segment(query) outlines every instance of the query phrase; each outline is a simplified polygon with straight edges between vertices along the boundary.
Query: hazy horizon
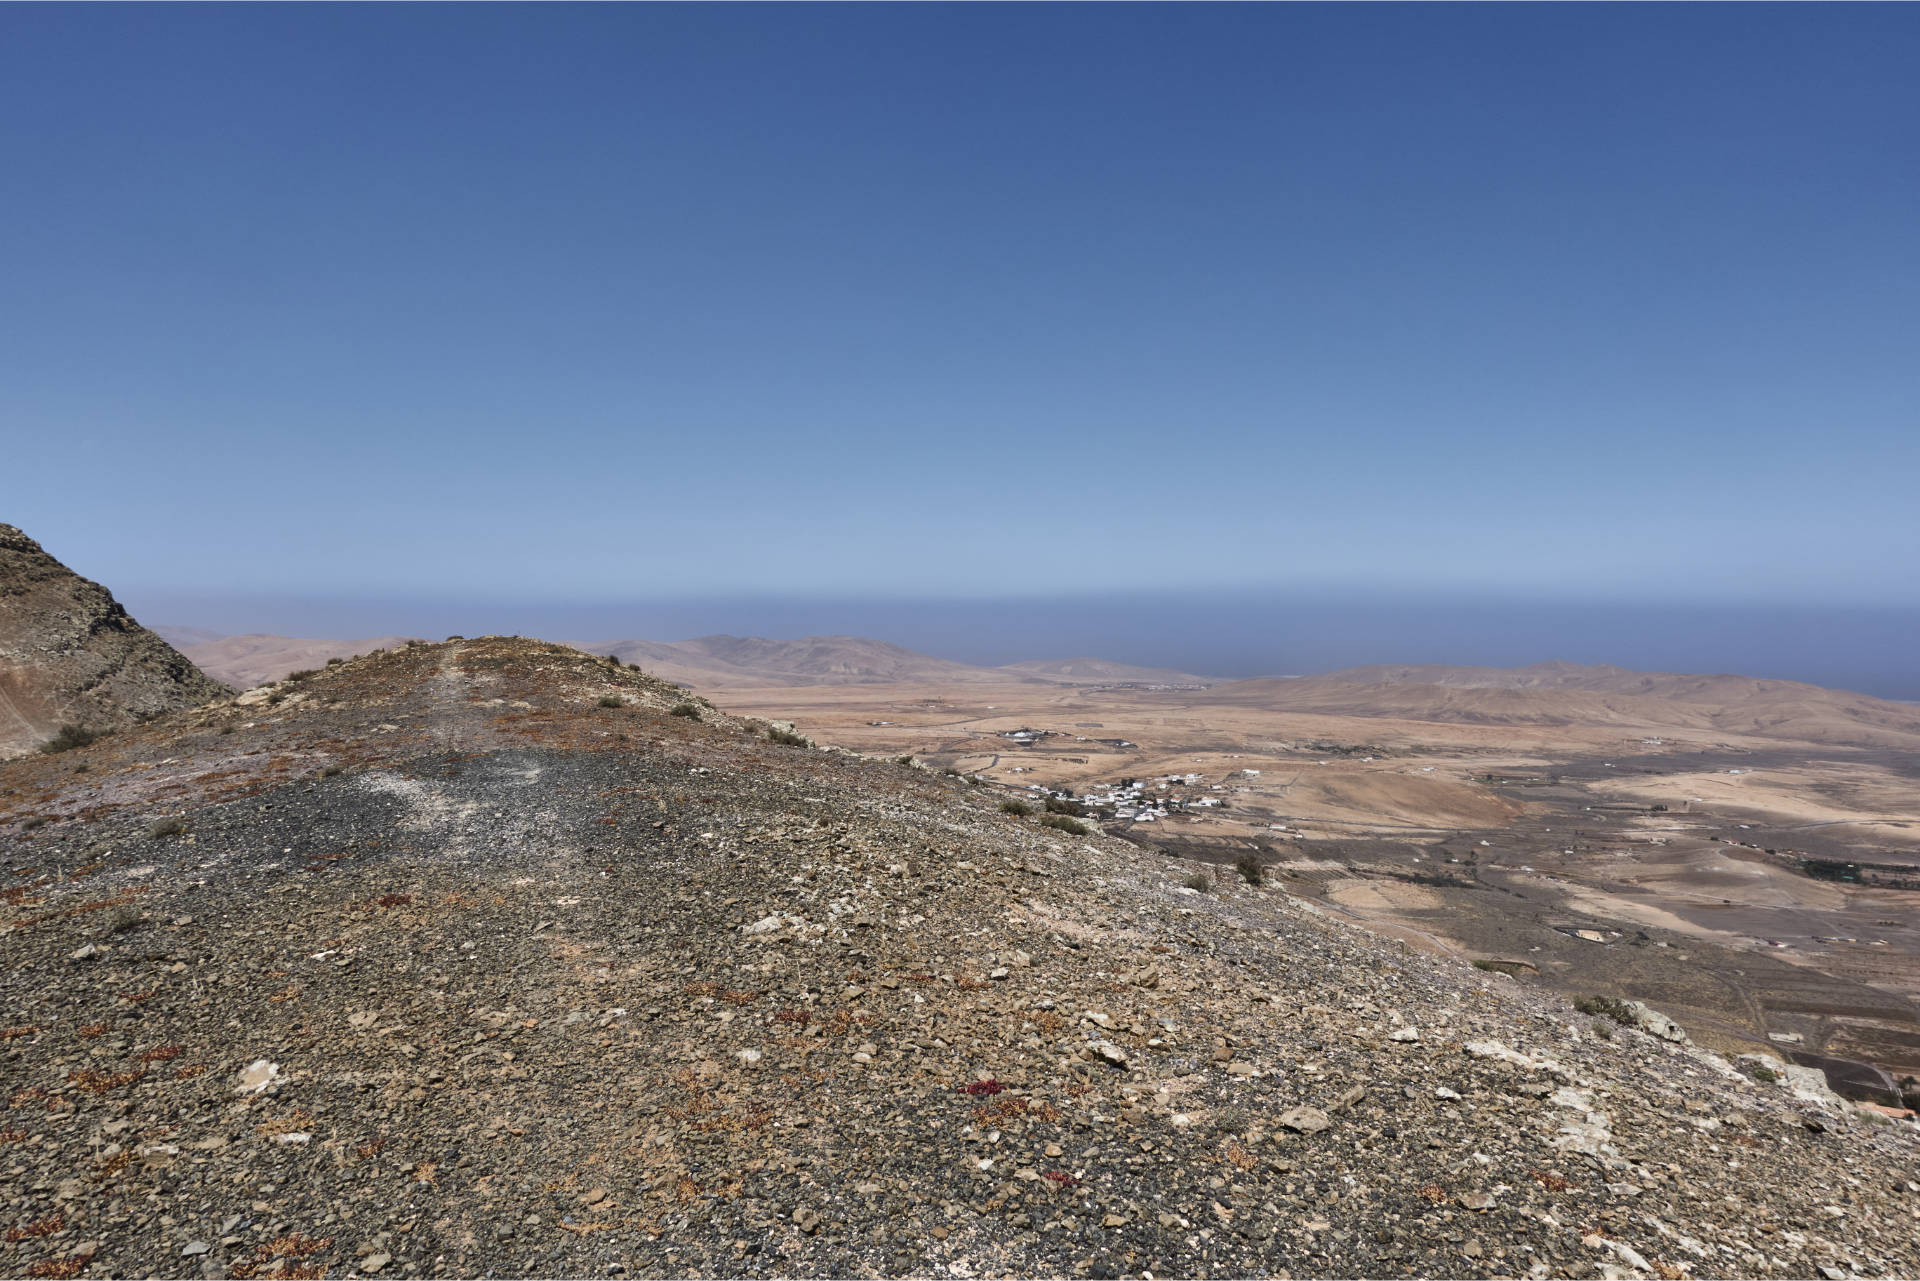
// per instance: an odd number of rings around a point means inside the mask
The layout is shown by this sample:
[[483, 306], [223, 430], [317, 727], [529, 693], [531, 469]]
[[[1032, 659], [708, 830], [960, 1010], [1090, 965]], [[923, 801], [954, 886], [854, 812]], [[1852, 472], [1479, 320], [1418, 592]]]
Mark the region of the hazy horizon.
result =
[[1256, 597], [1246, 593], [1173, 596], [1103, 596], [1072, 599], [812, 600], [773, 598], [581, 603], [280, 597], [134, 590], [119, 596], [148, 625], [198, 627], [228, 635], [259, 633], [351, 640], [384, 635], [520, 634], [576, 644], [635, 639], [666, 641], [720, 633], [788, 638], [829, 634], [864, 636], [955, 661], [991, 667], [1031, 659], [1095, 657], [1228, 679], [1311, 673], [1371, 664], [1526, 665], [1551, 659], [1651, 671], [1722, 673], [1801, 681], [1894, 699], [1920, 700], [1920, 678], [1911, 661], [1912, 638], [1920, 633], [1920, 609], [1552, 601], [1504, 598], [1308, 596]]

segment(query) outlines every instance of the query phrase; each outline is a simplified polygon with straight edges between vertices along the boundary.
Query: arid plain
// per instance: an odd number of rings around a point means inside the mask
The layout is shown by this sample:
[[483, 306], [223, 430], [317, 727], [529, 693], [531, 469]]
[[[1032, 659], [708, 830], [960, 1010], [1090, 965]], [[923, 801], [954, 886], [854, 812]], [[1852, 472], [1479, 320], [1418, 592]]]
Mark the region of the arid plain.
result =
[[[1731, 1052], [1763, 1049], [1869, 1060], [1898, 1077], [1920, 1071], [1920, 757], [1920, 709], [1779, 682], [1668, 677], [1545, 664], [1529, 677], [1470, 669], [1420, 669], [1183, 687], [1137, 682], [904, 683], [712, 688], [707, 694], [731, 712], [790, 718], [817, 740], [971, 774], [1014, 793], [1041, 787], [1103, 797], [1121, 780], [1138, 780], [1143, 803], [1092, 812], [1103, 826], [1223, 878], [1250, 852], [1287, 891], [1425, 948], [1452, 953], [1564, 993], [1642, 999], [1678, 1018], [1697, 1041]], [[1646, 693], [1619, 694], [1582, 687], [1630, 680], [1650, 683]]]

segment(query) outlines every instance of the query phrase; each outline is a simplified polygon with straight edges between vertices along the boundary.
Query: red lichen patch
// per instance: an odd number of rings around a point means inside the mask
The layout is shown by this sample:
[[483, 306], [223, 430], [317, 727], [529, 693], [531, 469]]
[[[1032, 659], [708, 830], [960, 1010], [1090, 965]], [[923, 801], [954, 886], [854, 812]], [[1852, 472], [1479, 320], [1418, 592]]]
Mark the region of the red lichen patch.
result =
[[182, 1046], [176, 1045], [162, 1045], [142, 1052], [138, 1057], [139, 1061], [143, 1063], [148, 1063], [160, 1061], [169, 1061], [180, 1056], [184, 1051]]
[[383, 1136], [357, 1146], [355, 1150], [360, 1157], [370, 1159], [386, 1149], [390, 1141], [387, 1137]]
[[1042, 1177], [1061, 1186], [1078, 1186], [1083, 1182], [1066, 1171], [1058, 1170], [1043, 1172]]
[[56, 1211], [51, 1214], [23, 1225], [8, 1228], [3, 1236], [8, 1243], [16, 1243], [31, 1239], [51, 1236], [61, 1231], [65, 1225], [64, 1211]]
[[735, 989], [721, 993], [721, 999], [734, 1006], [744, 1006], [758, 999], [761, 993], [752, 991]]
[[96, 1168], [99, 1177], [103, 1180], [110, 1179], [122, 1172], [134, 1159], [132, 1151], [122, 1151], [100, 1161]]
[[204, 1074], [209, 1070], [209, 1066], [202, 1064], [189, 1064], [177, 1068], [174, 1073], [174, 1079], [178, 1081], [187, 1081]]
[[413, 1173], [413, 1181], [430, 1185], [437, 1185], [437, 1162], [423, 1162], [416, 1166]]
[[953, 983], [956, 989], [969, 992], [985, 989], [988, 985], [986, 980], [971, 976], [961, 975], [954, 978]]
[[32, 895], [32, 890], [46, 883], [42, 881], [30, 886], [16, 886], [0, 891], [0, 901], [12, 906], [33, 906], [45, 901], [43, 896]]
[[38, 1260], [27, 1268], [23, 1275], [28, 1278], [54, 1278], [61, 1279], [77, 1277], [89, 1264], [92, 1256], [88, 1254], [63, 1258], [49, 1258]]
[[9, 1106], [14, 1108], [23, 1107], [33, 1103], [47, 1100], [51, 1097], [49, 1093], [44, 1087], [36, 1086], [30, 1086], [17, 1091], [10, 1097]]
[[41, 1030], [38, 1026], [27, 1025], [23, 1026], [16, 1026], [0, 1029], [0, 1042], [35, 1035]]
[[25, 1132], [11, 1129], [0, 1130], [0, 1144], [24, 1142], [28, 1136]]
[[1447, 1195], [1444, 1189], [1438, 1184], [1428, 1184], [1418, 1189], [1418, 1194], [1424, 1199], [1435, 1204], [1444, 1203], [1447, 1199]]
[[998, 1094], [1006, 1089], [1006, 1085], [994, 1079], [989, 1078], [972, 1082], [962, 1086], [956, 1087], [960, 1092], [975, 1096], [990, 1096]]
[[789, 1008], [783, 1008], [774, 1015], [774, 1022], [805, 1027], [811, 1022], [811, 1012]]
[[1548, 1191], [1558, 1193], [1573, 1189], [1575, 1185], [1568, 1179], [1559, 1175], [1536, 1170], [1530, 1172], [1531, 1176]]
[[21, 930], [50, 921], [70, 918], [94, 911], [127, 904], [140, 894], [146, 892], [145, 887], [140, 887], [100, 900], [78, 905], [74, 907], [23, 919], [15, 923], [11, 928]]
[[119, 999], [132, 1003], [141, 1003], [151, 999], [158, 994], [160, 989], [156, 988], [138, 992], [122, 992], [118, 994]]
[[369, 911], [377, 909], [391, 909], [408, 905], [414, 901], [415, 895], [406, 893], [388, 893], [362, 903], [358, 905]]
[[272, 1003], [284, 1003], [297, 998], [300, 994], [300, 989], [296, 986], [290, 986], [281, 991], [270, 995], [267, 999]]
[[106, 1074], [88, 1068], [69, 1074], [67, 1081], [86, 1093], [100, 1094], [135, 1083], [146, 1075], [146, 1070], [142, 1068], [120, 1073]]
[[77, 1030], [77, 1035], [83, 1039], [91, 1039], [99, 1037], [109, 1030], [109, 1023], [95, 1023], [80, 1026]]

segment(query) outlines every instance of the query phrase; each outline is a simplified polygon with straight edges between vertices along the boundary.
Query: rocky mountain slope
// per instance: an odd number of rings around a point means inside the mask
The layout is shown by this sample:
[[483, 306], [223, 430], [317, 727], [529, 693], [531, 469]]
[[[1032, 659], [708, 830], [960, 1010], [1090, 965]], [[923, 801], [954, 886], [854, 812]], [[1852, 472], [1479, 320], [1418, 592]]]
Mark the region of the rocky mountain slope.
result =
[[1325, 916], [1275, 883], [1182, 885], [1197, 868], [1120, 841], [1002, 812], [996, 792], [897, 764], [787, 744], [633, 669], [537, 641], [489, 638], [383, 652], [162, 720], [79, 751], [0, 766], [5, 936], [0, 1270], [34, 1276], [803, 1275], [1888, 1276], [1920, 1273], [1916, 1133], [1793, 1081], [1752, 1079], [1705, 1052], [1574, 1010], [1516, 980], [1421, 956]]
[[1248, 680], [1215, 687], [1202, 700], [1281, 711], [1489, 724], [1611, 725], [1708, 729], [1801, 741], [1920, 748], [1920, 707], [1802, 683], [1737, 676], [1642, 673], [1615, 667], [1552, 662], [1511, 669], [1425, 665], [1351, 668], [1311, 677]]
[[147, 717], [199, 703], [228, 692], [155, 634], [135, 622], [105, 588], [72, 572], [16, 527], [0, 524], [0, 758], [28, 752], [69, 723], [97, 732], [121, 728]]

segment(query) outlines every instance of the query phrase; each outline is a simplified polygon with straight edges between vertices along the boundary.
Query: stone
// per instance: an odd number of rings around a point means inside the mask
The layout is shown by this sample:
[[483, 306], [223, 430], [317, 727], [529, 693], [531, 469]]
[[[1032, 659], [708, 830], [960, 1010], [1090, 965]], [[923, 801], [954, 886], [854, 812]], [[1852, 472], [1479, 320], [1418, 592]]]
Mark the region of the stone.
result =
[[1403, 1026], [1393, 1030], [1390, 1034], [1389, 1040], [1396, 1042], [1407, 1043], [1417, 1042], [1421, 1039], [1418, 1029], [1412, 1026]]
[[1282, 1113], [1276, 1120], [1277, 1124], [1290, 1130], [1301, 1133], [1317, 1133], [1328, 1129], [1332, 1123], [1327, 1113], [1310, 1105], [1298, 1105]]
[[188, 1242], [182, 1249], [180, 1254], [184, 1257], [198, 1256], [207, 1254], [211, 1248], [207, 1242], [199, 1240]]
[[263, 1058], [255, 1061], [242, 1071], [239, 1078], [239, 1083], [235, 1088], [237, 1093], [256, 1095], [266, 1090], [281, 1080], [280, 1066]]
[[358, 1266], [360, 1270], [370, 1275], [376, 1275], [392, 1262], [392, 1256], [384, 1252], [369, 1255], [359, 1261]]
[[1111, 1041], [1100, 1041], [1089, 1045], [1083, 1053], [1086, 1057], [1095, 1058], [1118, 1068], [1125, 1068], [1128, 1064], [1128, 1058], [1124, 1049]]

